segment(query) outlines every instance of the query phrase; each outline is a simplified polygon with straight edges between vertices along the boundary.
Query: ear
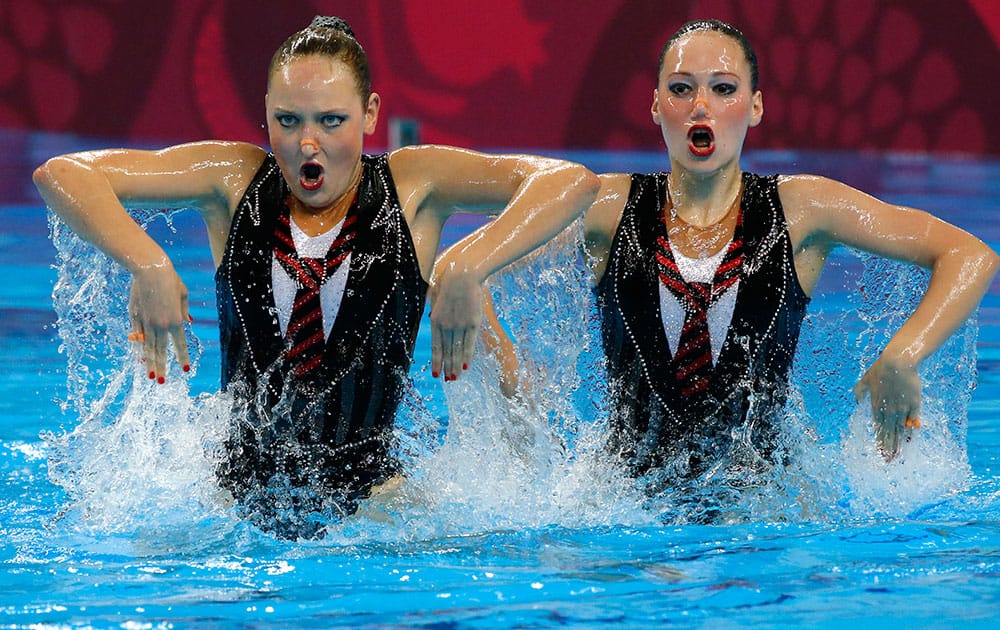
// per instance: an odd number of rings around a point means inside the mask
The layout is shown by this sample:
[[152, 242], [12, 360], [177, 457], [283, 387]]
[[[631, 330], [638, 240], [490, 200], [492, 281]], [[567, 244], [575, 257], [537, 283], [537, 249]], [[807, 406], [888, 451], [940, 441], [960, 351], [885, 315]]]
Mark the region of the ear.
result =
[[661, 124], [661, 120], [660, 116], [658, 94], [658, 90], [654, 88], [653, 93], [653, 99], [651, 107], [651, 113], [654, 124], [659, 125]]
[[755, 127], [761, 122], [764, 111], [763, 105], [762, 94], [761, 90], [757, 90], [752, 97], [752, 114], [750, 122], [750, 127]]
[[365, 112], [364, 135], [372, 135], [376, 129], [380, 105], [380, 96], [376, 93], [372, 92], [370, 96]]

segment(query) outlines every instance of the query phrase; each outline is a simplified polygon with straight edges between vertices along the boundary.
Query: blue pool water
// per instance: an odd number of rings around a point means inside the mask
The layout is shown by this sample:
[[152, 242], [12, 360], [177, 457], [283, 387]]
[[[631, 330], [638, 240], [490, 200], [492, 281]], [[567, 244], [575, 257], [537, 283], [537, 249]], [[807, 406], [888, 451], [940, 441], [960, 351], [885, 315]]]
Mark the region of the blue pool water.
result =
[[[0, 363], [7, 378], [0, 379], [0, 613], [2, 627], [75, 627], [296, 626], [321, 627], [788, 626], [990, 627], [1000, 615], [1000, 328], [1000, 288], [995, 284], [979, 312], [979, 326], [963, 330], [925, 371], [925, 428], [899, 461], [888, 466], [870, 457], [863, 413], [848, 398], [861, 364], [911, 301], [923, 277], [842, 252], [830, 263], [804, 334], [796, 381], [800, 395], [789, 429], [799, 431], [797, 462], [778, 485], [724, 496], [733, 515], [724, 526], [692, 524], [678, 504], [647, 504], [587, 452], [588, 439], [600, 423], [600, 388], [584, 351], [586, 325], [545, 315], [546, 285], [580, 281], [573, 273], [548, 277], [545, 266], [561, 257], [559, 247], [523, 265], [519, 273], [493, 283], [512, 330], [529, 355], [543, 410], [505, 407], [489, 390], [489, 362], [483, 360], [447, 393], [427, 376], [429, 333], [422, 327], [413, 370], [417, 392], [400, 419], [412, 484], [396, 498], [332, 528], [325, 540], [310, 542], [280, 541], [241, 522], [216, 498], [204, 449], [225, 421], [216, 413], [218, 360], [210, 264], [196, 218], [187, 213], [149, 226], [165, 241], [192, 294], [193, 331], [201, 353], [194, 376], [157, 389], [136, 377], [135, 364], [121, 345], [123, 278], [110, 277], [110, 286], [61, 284], [55, 292], [64, 327], [60, 337], [53, 302], [57, 257], [43, 208], [29, 194], [4, 204], [0, 246]], [[894, 202], [925, 208], [1000, 247], [1000, 163], [965, 158], [860, 154], [759, 153], [748, 155], [744, 168], [765, 172], [817, 172], [833, 176]], [[577, 154], [595, 170], [658, 170], [663, 157], [643, 154]], [[73, 252], [84, 279], [98, 262]], [[24, 158], [38, 160], [61, 149], [45, 144]], [[461, 220], [450, 228], [452, 240], [475, 223]], [[80, 295], [85, 316], [71, 303]]]

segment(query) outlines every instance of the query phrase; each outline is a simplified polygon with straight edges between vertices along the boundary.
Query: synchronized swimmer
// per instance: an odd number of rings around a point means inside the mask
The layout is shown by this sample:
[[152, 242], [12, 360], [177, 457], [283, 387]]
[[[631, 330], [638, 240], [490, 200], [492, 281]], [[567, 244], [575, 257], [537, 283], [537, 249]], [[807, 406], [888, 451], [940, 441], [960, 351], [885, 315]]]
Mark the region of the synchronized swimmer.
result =
[[[836, 247], [848, 246], [931, 270], [927, 293], [854, 388], [859, 400], [869, 396], [879, 448], [887, 459], [897, 454], [901, 438], [920, 426], [921, 385], [917, 368], [975, 311], [998, 267], [998, 255], [977, 238], [922, 211], [886, 203], [839, 182], [814, 175], [758, 175], [740, 170], [744, 137], [765, 115], [756, 55], [741, 31], [717, 20], [685, 24], [663, 47], [650, 112], [666, 143], [669, 172], [595, 175], [576, 163], [524, 155], [491, 155], [443, 146], [408, 147], [382, 155], [363, 154], [363, 137], [375, 131], [381, 100], [371, 87], [366, 54], [346, 23], [337, 18], [318, 18], [279, 47], [268, 71], [266, 106], [270, 151], [247, 143], [208, 141], [149, 151], [118, 149], [59, 156], [40, 166], [33, 177], [47, 205], [76, 232], [132, 272], [130, 307], [134, 342], [141, 344], [150, 379], [164, 380], [169, 341], [184, 370], [189, 362], [182, 327], [188, 316], [188, 293], [165, 253], [128, 214], [125, 207], [197, 208], [205, 222], [215, 263], [224, 387], [234, 395], [233, 423], [218, 477], [250, 519], [282, 536], [318, 536], [311, 512], [350, 515], [361, 500], [399, 472], [392, 453], [392, 432], [426, 297], [432, 301], [432, 371], [450, 381], [469, 366], [484, 310], [497, 335], [493, 348], [503, 361], [505, 391], [517, 383], [513, 344], [499, 328], [481, 285], [489, 275], [548, 241], [581, 215], [595, 282], [611, 399], [609, 448], [633, 476], [661, 470], [678, 479], [701, 475], [712, 462], [706, 447], [731, 438], [734, 428], [743, 426], [765, 460], [772, 455], [803, 318], [825, 262]], [[442, 225], [459, 208], [503, 209], [494, 220], [438, 255]], [[277, 509], [276, 493], [293, 497], [291, 514]]]

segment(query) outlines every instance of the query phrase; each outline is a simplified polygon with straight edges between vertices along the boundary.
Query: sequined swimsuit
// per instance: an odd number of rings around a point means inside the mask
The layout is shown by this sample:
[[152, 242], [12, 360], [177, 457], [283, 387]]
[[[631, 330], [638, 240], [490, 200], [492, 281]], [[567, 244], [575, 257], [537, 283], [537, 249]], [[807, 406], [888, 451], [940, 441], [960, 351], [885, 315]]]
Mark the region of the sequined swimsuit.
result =
[[708, 441], [726, 437], [735, 425], [748, 425], [753, 444], [765, 454], [771, 451], [777, 416], [782, 411], [787, 393], [787, 379], [808, 300], [795, 273], [792, 245], [777, 190], [777, 178], [744, 173], [743, 212], [744, 254], [733, 315], [707, 390], [695, 397], [681, 397], [670, 370], [671, 352], [661, 320], [660, 281], [654, 257], [657, 238], [666, 235], [662, 212], [666, 174], [633, 174], [630, 193], [611, 247], [605, 274], [597, 288], [611, 399], [612, 448], [626, 457], [634, 474], [640, 474], [682, 454], [689, 474], [701, 473], [702, 449]]
[[427, 290], [385, 156], [363, 156], [363, 175], [359, 186], [357, 231], [348, 277], [337, 317], [324, 347], [324, 361], [316, 378], [302, 384], [288, 379], [281, 355], [286, 344], [279, 327], [272, 288], [272, 258], [274, 226], [289, 191], [273, 156], [269, 154], [246, 191], [234, 217], [224, 256], [216, 274], [222, 356], [222, 385], [235, 395], [237, 419], [227, 445], [227, 457], [219, 470], [221, 482], [232, 490], [238, 501], [251, 502], [258, 491], [279, 475], [294, 487], [306, 486], [321, 495], [341, 497], [345, 512], [353, 510], [353, 502], [394, 471], [390, 452], [395, 415], [406, 385], [413, 348]]

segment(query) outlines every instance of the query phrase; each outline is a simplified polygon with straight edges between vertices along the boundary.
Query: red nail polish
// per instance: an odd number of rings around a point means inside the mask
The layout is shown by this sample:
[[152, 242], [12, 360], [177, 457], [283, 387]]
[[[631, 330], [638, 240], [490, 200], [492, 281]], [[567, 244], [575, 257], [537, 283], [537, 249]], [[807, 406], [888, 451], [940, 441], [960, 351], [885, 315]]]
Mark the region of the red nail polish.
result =
[[467, 370], [468, 369], [468, 365], [467, 363], [463, 363], [463, 370]]
[[162, 376], [161, 376], [157, 378], [157, 382], [160, 384], [164, 384], [165, 382], [165, 378]]
[[189, 313], [188, 318], [189, 323], [193, 323], [193, 318]]
[[438, 378], [439, 377], [439, 373], [437, 371], [433, 371], [432, 373], [432, 377], [434, 378]]
[[453, 374], [451, 376], [451, 380], [457, 380], [457, 375]]
[[182, 370], [185, 372], [189, 372], [190, 370], [190, 365], [186, 364], [182, 366]]
[[149, 377], [150, 379], [154, 379], [156, 375], [155, 376], [155, 372], [151, 371], [150, 373], [149, 371]]

